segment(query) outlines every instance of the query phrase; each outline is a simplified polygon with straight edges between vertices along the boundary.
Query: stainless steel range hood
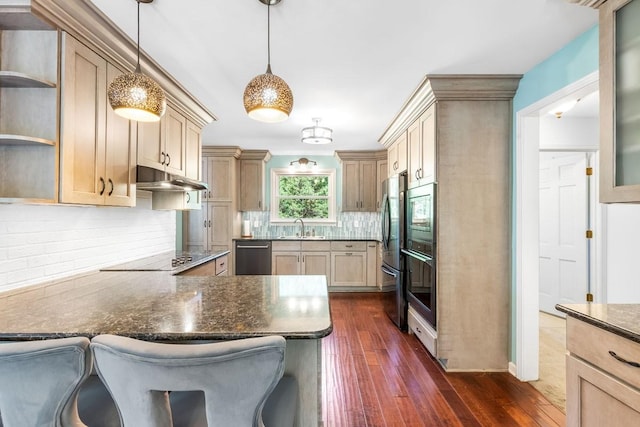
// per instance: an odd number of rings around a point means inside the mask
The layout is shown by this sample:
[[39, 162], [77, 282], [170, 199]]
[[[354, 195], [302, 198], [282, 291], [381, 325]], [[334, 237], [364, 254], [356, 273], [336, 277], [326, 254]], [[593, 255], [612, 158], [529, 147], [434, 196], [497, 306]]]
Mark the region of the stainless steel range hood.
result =
[[138, 165], [136, 170], [137, 174], [137, 180], [136, 185], [138, 190], [157, 191], [167, 191], [182, 192], [204, 190], [209, 190], [208, 183], [184, 177], [173, 175], [163, 171], [148, 167]]

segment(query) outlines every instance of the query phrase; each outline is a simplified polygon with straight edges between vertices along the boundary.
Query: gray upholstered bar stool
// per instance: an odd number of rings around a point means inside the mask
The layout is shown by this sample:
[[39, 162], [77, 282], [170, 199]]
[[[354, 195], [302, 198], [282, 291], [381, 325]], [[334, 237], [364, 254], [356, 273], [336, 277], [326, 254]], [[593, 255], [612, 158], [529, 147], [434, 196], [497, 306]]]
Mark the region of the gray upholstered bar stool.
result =
[[288, 376], [283, 379], [285, 350], [285, 339], [279, 336], [262, 337], [203, 344], [172, 344], [148, 342], [112, 335], [100, 335], [93, 339], [91, 345], [97, 372], [114, 399], [125, 427], [205, 426], [210, 427], [261, 427], [284, 427], [293, 425], [297, 408], [298, 391], [296, 380]]
[[23, 427], [28, 426], [51, 427], [67, 426], [74, 427], [84, 426], [78, 416], [76, 401], [79, 386], [91, 371], [91, 353], [89, 349], [89, 341], [85, 336], [37, 341], [0, 343], [0, 426], [9, 427]]

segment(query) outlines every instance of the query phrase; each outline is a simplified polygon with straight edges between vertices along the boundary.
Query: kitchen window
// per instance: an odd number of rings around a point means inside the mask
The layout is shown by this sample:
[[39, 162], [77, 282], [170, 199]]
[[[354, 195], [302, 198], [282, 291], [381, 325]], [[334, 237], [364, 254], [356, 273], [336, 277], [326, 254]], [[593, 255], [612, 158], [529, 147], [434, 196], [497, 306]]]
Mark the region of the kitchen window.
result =
[[335, 170], [293, 171], [289, 169], [272, 169], [271, 198], [271, 222], [293, 222], [297, 217], [316, 223], [335, 223], [336, 218], [335, 185]]

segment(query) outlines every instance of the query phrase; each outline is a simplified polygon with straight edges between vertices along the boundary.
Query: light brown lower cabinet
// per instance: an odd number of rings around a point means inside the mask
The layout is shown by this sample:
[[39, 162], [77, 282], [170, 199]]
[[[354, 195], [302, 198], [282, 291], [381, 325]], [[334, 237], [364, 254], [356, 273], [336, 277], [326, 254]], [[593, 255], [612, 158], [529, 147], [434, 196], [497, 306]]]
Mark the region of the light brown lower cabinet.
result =
[[575, 357], [567, 355], [567, 426], [599, 427], [606, 426], [640, 426], [640, 391], [603, 371]]
[[[567, 398], [566, 403], [567, 427], [580, 426], [584, 427], [597, 426], [640, 426], [640, 369], [631, 364], [640, 362], [640, 344], [572, 317], [567, 317], [567, 348], [569, 352], [566, 357], [566, 378]], [[626, 363], [618, 358], [626, 360], [632, 363]]]
[[272, 275], [323, 275], [327, 276], [327, 282], [330, 283], [330, 242], [326, 241], [321, 242], [315, 241], [274, 241], [272, 245]]
[[179, 274], [183, 276], [228, 276], [228, 262], [229, 258], [228, 255], [225, 255], [185, 271]]
[[367, 253], [367, 246], [369, 242], [363, 241], [331, 241], [331, 271], [332, 281], [329, 283], [334, 287], [363, 287], [367, 286], [367, 276], [368, 272], [367, 265], [368, 258]]

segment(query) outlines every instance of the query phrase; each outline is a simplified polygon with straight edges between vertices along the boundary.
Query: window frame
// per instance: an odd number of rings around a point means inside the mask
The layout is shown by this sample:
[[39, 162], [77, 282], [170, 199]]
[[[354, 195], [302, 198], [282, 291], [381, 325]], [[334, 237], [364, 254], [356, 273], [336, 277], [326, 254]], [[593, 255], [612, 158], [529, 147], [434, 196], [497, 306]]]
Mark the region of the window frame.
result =
[[327, 219], [310, 219], [303, 218], [306, 224], [336, 225], [337, 221], [337, 212], [336, 169], [322, 169], [303, 171], [293, 171], [288, 168], [273, 168], [271, 171], [271, 195], [270, 223], [279, 224], [292, 224], [296, 218], [280, 218], [278, 207], [280, 198], [278, 193], [279, 189], [279, 178], [283, 176], [318, 176], [320, 175], [328, 177], [328, 206], [329, 210]]

